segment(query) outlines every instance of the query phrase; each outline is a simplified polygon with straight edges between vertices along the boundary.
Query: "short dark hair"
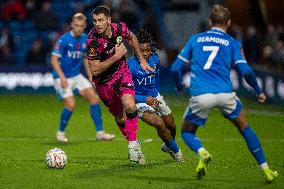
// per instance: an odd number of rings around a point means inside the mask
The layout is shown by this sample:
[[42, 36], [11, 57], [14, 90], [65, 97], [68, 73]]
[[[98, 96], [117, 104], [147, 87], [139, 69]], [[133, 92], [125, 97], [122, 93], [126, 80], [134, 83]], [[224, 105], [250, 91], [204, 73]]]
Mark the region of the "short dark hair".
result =
[[221, 5], [214, 5], [214, 6], [209, 17], [209, 18], [211, 21], [213, 25], [217, 25], [226, 26], [228, 23], [230, 19], [231, 15], [229, 10]]
[[110, 11], [109, 7], [108, 7], [104, 5], [100, 5], [102, 6], [98, 6], [92, 11], [92, 15], [95, 14], [96, 15], [100, 14], [104, 14], [106, 17], [110, 17]]

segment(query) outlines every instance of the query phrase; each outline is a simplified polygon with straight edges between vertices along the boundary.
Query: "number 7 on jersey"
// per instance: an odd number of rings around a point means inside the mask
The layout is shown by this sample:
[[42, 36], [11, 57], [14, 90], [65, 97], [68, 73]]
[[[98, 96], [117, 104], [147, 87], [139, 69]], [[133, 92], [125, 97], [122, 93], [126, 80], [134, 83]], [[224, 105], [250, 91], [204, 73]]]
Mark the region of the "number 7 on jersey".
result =
[[211, 69], [210, 68], [211, 66], [213, 61], [217, 54], [219, 50], [219, 46], [203, 46], [203, 51], [209, 51], [211, 52], [208, 58], [206, 63], [203, 68], [205, 70]]

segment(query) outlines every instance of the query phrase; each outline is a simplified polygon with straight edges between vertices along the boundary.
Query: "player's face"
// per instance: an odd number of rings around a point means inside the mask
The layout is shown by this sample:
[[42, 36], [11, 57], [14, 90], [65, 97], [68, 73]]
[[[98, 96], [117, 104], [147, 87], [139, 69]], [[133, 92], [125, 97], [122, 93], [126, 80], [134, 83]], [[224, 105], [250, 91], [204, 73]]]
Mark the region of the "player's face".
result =
[[104, 34], [108, 30], [111, 23], [111, 18], [106, 16], [102, 13], [97, 15], [95, 14], [93, 14], [93, 23], [96, 28], [98, 33], [100, 34]]
[[83, 20], [74, 19], [71, 24], [71, 27], [73, 32], [76, 37], [80, 37], [82, 33], [83, 33], [85, 28], [86, 28], [86, 22]]
[[148, 60], [151, 54], [151, 47], [150, 43], [141, 43], [139, 44], [140, 50], [142, 55], [145, 60]]

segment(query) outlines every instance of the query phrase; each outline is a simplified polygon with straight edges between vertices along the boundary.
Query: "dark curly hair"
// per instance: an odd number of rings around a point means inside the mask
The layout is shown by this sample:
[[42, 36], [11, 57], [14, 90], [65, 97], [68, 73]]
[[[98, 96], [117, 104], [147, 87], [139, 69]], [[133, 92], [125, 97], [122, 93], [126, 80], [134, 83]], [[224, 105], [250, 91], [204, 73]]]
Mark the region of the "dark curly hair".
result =
[[161, 49], [160, 45], [159, 45], [153, 41], [153, 39], [152, 35], [145, 30], [143, 29], [144, 30], [140, 30], [140, 31], [137, 35], [138, 42], [141, 43], [150, 43], [153, 53], [155, 50], [156, 49]]

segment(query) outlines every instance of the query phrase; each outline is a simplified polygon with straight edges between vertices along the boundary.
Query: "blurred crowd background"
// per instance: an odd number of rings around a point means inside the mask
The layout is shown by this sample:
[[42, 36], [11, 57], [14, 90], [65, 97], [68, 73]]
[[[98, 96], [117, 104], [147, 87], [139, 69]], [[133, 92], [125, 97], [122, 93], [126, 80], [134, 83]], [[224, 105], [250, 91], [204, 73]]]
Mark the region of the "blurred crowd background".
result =
[[[231, 10], [233, 23], [230, 29], [229, 33], [238, 39], [242, 42], [247, 60], [254, 67], [278, 73], [284, 72], [284, 35], [283, 14], [281, 16], [281, 7], [284, 3], [278, 2], [274, 2], [275, 5], [270, 1], [258, 0], [253, 1], [247, 0], [236, 1], [212, 0], [169, 0], [167, 1], [157, 0], [61, 0], [8, 0], [1, 1], [0, 22], [0, 66], [11, 66], [15, 67], [32, 66], [48, 66], [50, 53], [52, 47], [57, 39], [65, 32], [71, 30], [69, 25], [71, 16], [77, 12], [83, 12], [88, 18], [88, 27], [86, 33], [92, 26], [91, 12], [96, 5], [105, 4], [111, 7], [113, 23], [121, 21], [125, 22], [133, 33], [137, 33], [141, 28], [145, 28], [154, 35], [155, 40], [159, 43], [163, 50], [159, 53], [162, 59], [162, 62], [165, 67], [171, 63], [190, 35], [207, 29], [207, 18], [211, 7], [216, 3], [224, 4]], [[270, 11], [274, 11], [273, 15], [277, 14], [277, 8], [279, 13], [276, 19], [269, 16]], [[273, 10], [268, 10], [269, 6], [276, 6], [276, 12]]]

